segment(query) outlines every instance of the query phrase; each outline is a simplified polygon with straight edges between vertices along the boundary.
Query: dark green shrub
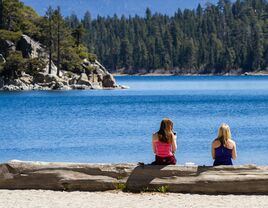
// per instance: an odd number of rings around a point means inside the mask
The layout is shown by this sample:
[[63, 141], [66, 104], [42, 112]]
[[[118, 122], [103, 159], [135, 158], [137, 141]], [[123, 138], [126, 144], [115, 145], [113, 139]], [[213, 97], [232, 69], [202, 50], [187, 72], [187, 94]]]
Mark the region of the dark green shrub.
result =
[[22, 56], [22, 53], [18, 51], [14, 51], [16, 52], [11, 52], [9, 56], [7, 57], [6, 62], [2, 71], [2, 76], [6, 77], [7, 78], [17, 78], [18, 74], [18, 72], [24, 71], [25, 69], [25, 61]]
[[41, 70], [45, 68], [47, 64], [43, 59], [38, 58], [35, 58], [31, 59], [27, 59], [25, 62], [25, 72], [30, 75], [33, 76], [34, 76]]

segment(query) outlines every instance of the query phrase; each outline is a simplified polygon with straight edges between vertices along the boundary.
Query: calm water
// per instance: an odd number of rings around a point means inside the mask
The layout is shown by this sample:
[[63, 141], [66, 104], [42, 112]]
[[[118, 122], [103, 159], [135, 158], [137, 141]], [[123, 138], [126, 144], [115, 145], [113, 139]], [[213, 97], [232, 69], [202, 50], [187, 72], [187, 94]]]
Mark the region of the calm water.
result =
[[223, 122], [228, 123], [231, 127], [233, 137], [237, 144], [238, 158], [234, 164], [247, 164], [252, 163], [264, 165], [268, 165], [267, 155], [268, 151], [268, 77], [117, 77], [118, 83], [130, 86], [130, 90], [82, 91], [56, 92], [38, 92], [0, 93], [0, 118], [1, 122], [0, 129], [0, 161], [2, 162], [13, 159], [28, 160], [82, 162], [136, 162], [143, 161], [147, 163], [153, 161], [153, 154], [151, 148], [151, 134], [158, 130], [160, 121], [164, 117], [170, 117], [174, 122], [176, 131], [178, 135], [178, 148], [177, 157], [179, 163], [192, 162], [202, 165], [208, 165], [212, 163], [210, 146], [212, 141], [216, 136], [219, 125]]

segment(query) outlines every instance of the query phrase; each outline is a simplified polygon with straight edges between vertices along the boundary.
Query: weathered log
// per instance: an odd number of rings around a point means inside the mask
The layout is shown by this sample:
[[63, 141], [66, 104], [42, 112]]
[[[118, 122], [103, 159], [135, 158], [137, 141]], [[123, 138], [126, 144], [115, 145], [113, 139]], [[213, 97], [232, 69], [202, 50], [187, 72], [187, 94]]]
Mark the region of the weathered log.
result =
[[152, 166], [150, 165], [138, 166], [134, 164], [95, 164], [63, 163], [31, 162], [11, 161], [0, 165], [0, 189], [35, 189], [54, 190], [77, 191], [101, 191], [119, 189], [123, 189], [134, 192], [147, 191], [163, 191], [183, 193], [223, 194], [268, 194], [268, 166], [245, 165], [237, 166], [221, 166], [217, 167], [201, 166]]

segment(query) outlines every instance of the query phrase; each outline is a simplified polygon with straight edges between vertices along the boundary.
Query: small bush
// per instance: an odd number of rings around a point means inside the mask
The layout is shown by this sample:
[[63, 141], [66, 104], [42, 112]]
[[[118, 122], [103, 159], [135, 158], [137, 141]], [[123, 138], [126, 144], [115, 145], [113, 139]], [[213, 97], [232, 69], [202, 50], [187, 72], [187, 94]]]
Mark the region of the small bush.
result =
[[95, 69], [96, 71], [96, 67], [94, 66], [89, 66], [85, 69], [85, 73], [88, 75], [92, 74], [94, 71]]
[[19, 72], [23, 71], [25, 68], [25, 61], [22, 56], [22, 53], [18, 51], [14, 51], [16, 52], [9, 53], [11, 54], [7, 57], [6, 62], [2, 71], [1, 75], [5, 76], [7, 78], [16, 78], [18, 73]]
[[38, 58], [34, 58], [32, 59], [28, 59], [25, 63], [25, 71], [26, 73], [31, 75], [32, 76], [38, 75], [37, 74], [38, 72], [46, 67], [46, 62], [42, 59]]
[[161, 186], [157, 188], [157, 192], [164, 193], [166, 193], [168, 190], [168, 186], [164, 185], [166, 186]]
[[98, 57], [94, 54], [90, 53], [88, 53], [88, 60], [91, 62], [95, 62], [95, 61], [97, 58]]
[[114, 185], [117, 191], [118, 190], [125, 191], [126, 189], [126, 183], [118, 182], [119, 183], [114, 183]]
[[86, 59], [88, 57], [88, 53], [86, 52], [82, 52], [84, 51], [80, 52], [79, 53], [79, 57], [82, 59]]

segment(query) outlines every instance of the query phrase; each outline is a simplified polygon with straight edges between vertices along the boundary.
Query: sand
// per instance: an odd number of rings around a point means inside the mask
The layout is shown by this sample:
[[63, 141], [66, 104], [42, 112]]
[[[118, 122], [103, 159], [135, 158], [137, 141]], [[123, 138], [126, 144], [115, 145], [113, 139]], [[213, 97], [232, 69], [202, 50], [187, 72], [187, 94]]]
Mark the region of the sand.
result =
[[17, 190], [13, 191], [5, 190], [0, 190], [0, 208], [39, 208], [43, 207], [50, 208], [117, 208], [137, 208], [141, 207], [143, 208], [150, 207], [154, 208], [167, 207], [178, 208], [182, 207], [199, 208], [208, 208], [212, 207], [223, 208], [268, 208], [268, 196], [254, 195], [215, 195], [211, 196], [205, 195], [200, 195], [165, 193], [143, 193], [139, 194], [125, 193], [119, 191], [105, 192], [61, 192], [37, 190], [27, 190], [21, 191]]

